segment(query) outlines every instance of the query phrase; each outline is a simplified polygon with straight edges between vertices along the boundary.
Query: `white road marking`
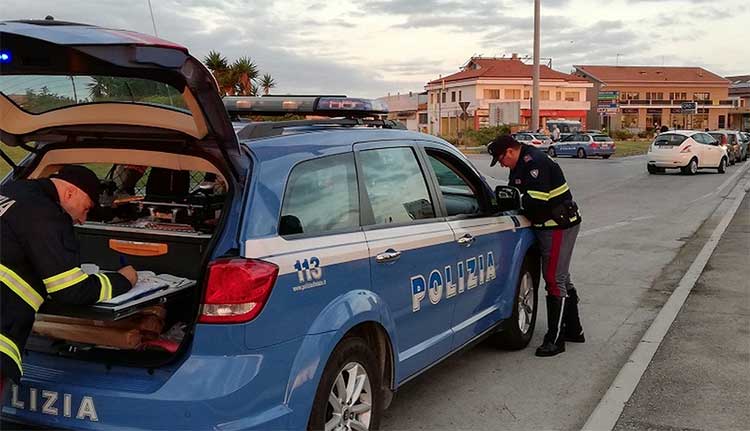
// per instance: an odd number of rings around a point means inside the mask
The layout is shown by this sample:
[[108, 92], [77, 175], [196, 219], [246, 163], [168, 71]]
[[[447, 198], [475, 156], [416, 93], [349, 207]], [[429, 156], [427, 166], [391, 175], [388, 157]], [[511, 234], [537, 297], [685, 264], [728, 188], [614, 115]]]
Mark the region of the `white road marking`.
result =
[[623, 222], [618, 222], [613, 224], [600, 227], [588, 230], [581, 233], [577, 236], [580, 238], [607, 231], [611, 230], [628, 225], [632, 223], [631, 221], [625, 221]]
[[691, 291], [697, 281], [725, 231], [738, 209], [750, 185], [750, 180], [743, 184], [738, 183], [733, 189], [729, 197], [717, 210], [728, 207], [727, 211], [676, 288], [618, 374], [614, 381], [605, 394], [584, 425], [583, 430], [601, 431], [613, 429], [617, 422], [624, 408], [625, 404], [630, 398], [657, 350]]
[[745, 172], [750, 166], [750, 163], [746, 162], [742, 168], [741, 168], [731, 176], [714, 191], [706, 194], [687, 203], [689, 205], [719, 193], [723, 190], [730, 184], [739, 176]]

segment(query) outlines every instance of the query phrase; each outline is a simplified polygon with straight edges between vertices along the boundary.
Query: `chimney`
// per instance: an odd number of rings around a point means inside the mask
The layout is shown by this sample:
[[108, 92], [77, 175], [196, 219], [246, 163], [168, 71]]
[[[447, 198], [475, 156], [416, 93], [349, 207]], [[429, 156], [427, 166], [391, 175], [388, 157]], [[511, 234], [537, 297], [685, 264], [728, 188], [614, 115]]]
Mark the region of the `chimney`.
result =
[[518, 60], [518, 54], [516, 53], [512, 53], [512, 55], [511, 59], [514, 60]]

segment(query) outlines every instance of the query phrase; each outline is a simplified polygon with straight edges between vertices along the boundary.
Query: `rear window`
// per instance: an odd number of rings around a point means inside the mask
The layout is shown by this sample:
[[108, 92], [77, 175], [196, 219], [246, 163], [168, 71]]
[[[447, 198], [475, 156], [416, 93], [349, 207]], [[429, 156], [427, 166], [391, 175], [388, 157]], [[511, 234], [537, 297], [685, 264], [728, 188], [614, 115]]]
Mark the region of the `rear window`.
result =
[[713, 138], [719, 142], [721, 142], [723, 139], [723, 134], [719, 133], [709, 133]]
[[608, 136], [602, 135], [594, 135], [593, 137], [594, 141], [599, 142], [612, 142], [612, 138]]
[[146, 104], [189, 112], [181, 93], [175, 88], [163, 83], [146, 79], [103, 76], [13, 75], [0, 75], [0, 92], [26, 112], [37, 114], [74, 105], [111, 102]]
[[548, 137], [546, 135], [542, 134], [535, 134], [534, 137], [535, 138], [539, 140], [546, 140]]
[[684, 142], [687, 137], [683, 135], [675, 134], [661, 134], [654, 140], [654, 145], [665, 146], [678, 146]]

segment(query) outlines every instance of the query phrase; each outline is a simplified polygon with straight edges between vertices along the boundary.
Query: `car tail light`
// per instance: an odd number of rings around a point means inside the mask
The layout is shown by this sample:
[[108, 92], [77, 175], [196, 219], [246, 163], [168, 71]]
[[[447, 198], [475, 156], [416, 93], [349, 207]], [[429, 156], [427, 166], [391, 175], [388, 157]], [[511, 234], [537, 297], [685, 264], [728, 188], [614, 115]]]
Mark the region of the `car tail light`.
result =
[[268, 298], [277, 278], [279, 269], [275, 264], [257, 259], [229, 258], [217, 260], [209, 264], [205, 295], [199, 322], [204, 323], [237, 323], [250, 321], [260, 313]]
[[591, 143], [590, 146], [590, 148], [595, 149], [599, 148], [599, 144], [597, 143]]
[[542, 142], [538, 140], [535, 139], [531, 141], [532, 144], [537, 146], [542, 145]]
[[688, 144], [679, 152], [682, 153], [690, 153], [691, 151], [691, 146], [692, 145]]

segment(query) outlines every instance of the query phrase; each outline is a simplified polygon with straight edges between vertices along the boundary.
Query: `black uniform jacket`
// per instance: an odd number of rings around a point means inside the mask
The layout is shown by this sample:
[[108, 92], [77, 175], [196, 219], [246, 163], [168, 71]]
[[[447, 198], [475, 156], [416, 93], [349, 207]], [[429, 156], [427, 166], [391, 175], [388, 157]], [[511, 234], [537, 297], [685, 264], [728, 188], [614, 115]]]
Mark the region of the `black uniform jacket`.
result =
[[518, 162], [510, 172], [509, 185], [518, 188], [522, 194], [522, 205], [524, 214], [528, 217], [536, 229], [564, 229], [580, 223], [581, 218], [561, 168], [556, 162], [545, 153], [534, 147], [522, 144]]
[[99, 273], [88, 276], [80, 267], [78, 248], [79, 244], [74, 234], [72, 218], [60, 207], [58, 194], [54, 185], [49, 179], [15, 181], [0, 187], [0, 318], [0, 364], [3, 377], [18, 381], [22, 373], [22, 353], [35, 319], [35, 314], [46, 299], [73, 304], [90, 304], [108, 300], [131, 289], [130, 282], [120, 273]]

